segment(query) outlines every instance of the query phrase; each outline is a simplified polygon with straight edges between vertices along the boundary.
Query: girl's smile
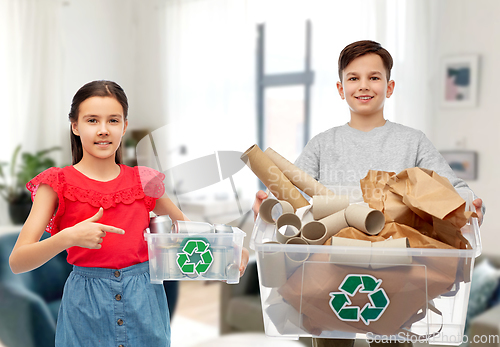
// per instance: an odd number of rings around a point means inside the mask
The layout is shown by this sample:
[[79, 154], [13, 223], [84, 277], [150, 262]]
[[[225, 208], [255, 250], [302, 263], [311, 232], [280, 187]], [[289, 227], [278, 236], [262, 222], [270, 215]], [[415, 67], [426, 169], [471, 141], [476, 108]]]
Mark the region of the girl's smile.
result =
[[111, 142], [95, 142], [96, 145], [100, 148], [107, 148], [113, 143]]
[[355, 96], [355, 97], [359, 102], [363, 103], [367, 103], [373, 99], [375, 97], [367, 95], [366, 95], [363, 95], [359, 96]]
[[115, 153], [127, 128], [128, 122], [124, 120], [123, 109], [120, 103], [114, 97], [99, 97], [91, 97], [82, 102], [79, 107], [78, 122], [72, 123], [72, 130], [75, 135], [79, 136], [82, 143], [83, 151], [83, 157], [92, 157], [100, 159], [107, 159], [115, 156]]

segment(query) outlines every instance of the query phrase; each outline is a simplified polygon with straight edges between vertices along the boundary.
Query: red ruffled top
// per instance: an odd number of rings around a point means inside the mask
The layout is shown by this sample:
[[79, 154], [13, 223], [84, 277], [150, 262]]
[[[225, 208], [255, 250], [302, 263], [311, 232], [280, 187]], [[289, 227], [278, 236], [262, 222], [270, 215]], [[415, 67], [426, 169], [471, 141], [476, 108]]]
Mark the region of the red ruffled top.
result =
[[116, 269], [122, 268], [149, 260], [147, 245], [142, 234], [149, 224], [149, 212], [154, 209], [156, 202], [164, 193], [164, 187], [163, 182], [165, 175], [155, 170], [145, 167], [130, 167], [120, 164], [120, 174], [113, 180], [104, 182], [91, 179], [80, 172], [72, 166], [61, 168], [50, 168], [39, 174], [26, 185], [34, 200], [39, 184], [48, 184], [58, 195], [58, 206], [45, 230], [53, 235], [64, 229], [72, 226], [96, 214], [101, 206], [104, 210], [103, 216], [97, 223], [109, 225], [126, 230], [124, 235], [108, 232], [103, 240], [101, 249], [89, 249], [78, 247], [72, 247], [67, 250], [68, 254], [67, 260], [71, 264], [86, 267], [98, 267]]

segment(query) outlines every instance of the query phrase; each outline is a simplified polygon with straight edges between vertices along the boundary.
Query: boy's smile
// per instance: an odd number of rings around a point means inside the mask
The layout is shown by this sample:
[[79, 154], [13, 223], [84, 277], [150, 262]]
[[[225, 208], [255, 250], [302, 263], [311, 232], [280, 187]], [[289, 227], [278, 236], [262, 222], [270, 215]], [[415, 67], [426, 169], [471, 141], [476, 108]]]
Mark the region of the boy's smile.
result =
[[371, 53], [358, 57], [349, 63], [342, 73], [342, 83], [338, 82], [337, 87], [341, 98], [346, 100], [349, 106], [351, 113], [351, 118], [356, 117], [366, 119], [367, 117], [383, 119], [383, 110], [385, 99], [392, 95], [394, 88], [394, 81], [387, 81], [387, 73], [380, 55]]

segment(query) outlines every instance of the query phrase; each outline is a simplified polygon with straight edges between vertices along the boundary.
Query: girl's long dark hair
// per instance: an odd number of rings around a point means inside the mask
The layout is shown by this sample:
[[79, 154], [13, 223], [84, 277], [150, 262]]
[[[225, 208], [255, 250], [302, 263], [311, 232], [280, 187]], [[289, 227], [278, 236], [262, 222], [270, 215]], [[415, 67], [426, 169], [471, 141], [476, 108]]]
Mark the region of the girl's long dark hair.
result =
[[[82, 102], [91, 97], [113, 97], [121, 104], [124, 114], [124, 121], [127, 120], [128, 110], [128, 102], [127, 97], [123, 89], [115, 82], [103, 80], [99, 80], [90, 82], [81, 87], [74, 96], [72, 102], [69, 117], [70, 122], [74, 123], [78, 121], [79, 107]], [[74, 165], [82, 159], [83, 155], [83, 150], [80, 137], [74, 134], [70, 124], [70, 133], [72, 157], [72, 164]], [[122, 163], [122, 144], [120, 144], [115, 155], [115, 161], [118, 165]]]

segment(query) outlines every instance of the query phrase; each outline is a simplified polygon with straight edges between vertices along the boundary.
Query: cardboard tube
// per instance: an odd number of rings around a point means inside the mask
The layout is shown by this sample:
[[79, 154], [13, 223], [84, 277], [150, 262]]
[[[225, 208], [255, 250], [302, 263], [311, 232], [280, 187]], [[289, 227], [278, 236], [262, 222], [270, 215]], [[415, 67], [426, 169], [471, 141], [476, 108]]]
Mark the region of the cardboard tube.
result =
[[313, 198], [312, 211], [314, 220], [319, 220], [337, 212], [341, 211], [349, 206], [349, 196], [343, 195], [337, 195], [333, 196], [329, 195], [315, 195]]
[[349, 226], [346, 220], [345, 215], [345, 210], [342, 210], [317, 221], [324, 224], [326, 228], [328, 233], [328, 237], [331, 237], [338, 233], [341, 230]]
[[[278, 218], [276, 222], [276, 240], [280, 243], [284, 244], [289, 239], [293, 237], [298, 237], [300, 234], [301, 226], [301, 222], [298, 216], [293, 213], [285, 213]], [[286, 230], [293, 231], [290, 233], [286, 233]], [[292, 228], [282, 228], [286, 226], [286, 227], [290, 226]]]
[[345, 217], [348, 225], [364, 232], [370, 235], [377, 235], [384, 228], [385, 224], [385, 218], [382, 212], [378, 210], [362, 205], [357, 204], [349, 205], [345, 211]]
[[[285, 261], [284, 252], [280, 251], [262, 251], [258, 253], [259, 261], [259, 272], [258, 270], [261, 285], [265, 287], [272, 288], [280, 287], [286, 283], [286, 268]], [[278, 244], [278, 242], [272, 242], [267, 242], [264, 244]]]
[[245, 163], [274, 195], [276, 197], [280, 200], [284, 200], [290, 203], [295, 209], [309, 205], [309, 204], [305, 198], [280, 170], [261, 150], [257, 145], [253, 145], [248, 150], [244, 152], [241, 158]]
[[273, 210], [278, 204], [281, 209], [280, 215], [284, 213], [293, 213], [294, 209], [292, 205], [286, 201], [282, 200], [272, 199], [274, 198], [269, 198], [264, 200], [261, 205], [259, 209], [259, 214], [262, 220], [273, 225], [277, 221], [273, 217]]
[[[285, 258], [287, 277], [290, 277], [295, 271], [298, 268], [307, 260], [310, 254], [309, 252], [294, 252], [287, 251], [285, 254]], [[308, 245], [307, 241], [302, 238], [298, 237], [294, 237], [289, 239], [288, 239], [286, 243], [287, 245], [291, 244]]]
[[331, 191], [308, 174], [293, 164], [269, 147], [264, 152], [266, 156], [270, 158], [274, 163], [293, 184], [299, 188], [306, 194], [312, 197], [315, 195], [336, 195]]
[[312, 245], [322, 245], [329, 237], [326, 226], [322, 223], [318, 221], [312, 221], [303, 226], [301, 232], [301, 237], [308, 243]]
[[[335, 252], [330, 254], [330, 262], [348, 264], [346, 265], [367, 268], [369, 267], [371, 257], [371, 253], [368, 248], [367, 251], [360, 254], [359, 252], [353, 253], [348, 250], [344, 253], [339, 253]], [[331, 237], [332, 247], [341, 247], [345, 248], [352, 247], [362, 247], [371, 248], [371, 242], [369, 241], [346, 238], [336, 237]]]
[[[412, 255], [405, 255], [397, 256], [392, 253], [387, 253], [391, 255], [381, 254], [372, 254], [371, 259], [371, 268], [376, 269], [387, 268], [387, 267], [403, 265], [412, 264]], [[397, 239], [389, 239], [384, 241], [374, 242], [371, 243], [372, 248], [400, 248], [405, 249], [410, 248], [410, 246], [408, 238], [399, 238]]]
[[312, 205], [308, 205], [310, 206], [302, 207], [296, 211], [297, 217], [298, 215], [301, 220], [303, 225], [307, 224], [309, 222], [314, 220], [313, 215], [311, 209], [312, 209]]

